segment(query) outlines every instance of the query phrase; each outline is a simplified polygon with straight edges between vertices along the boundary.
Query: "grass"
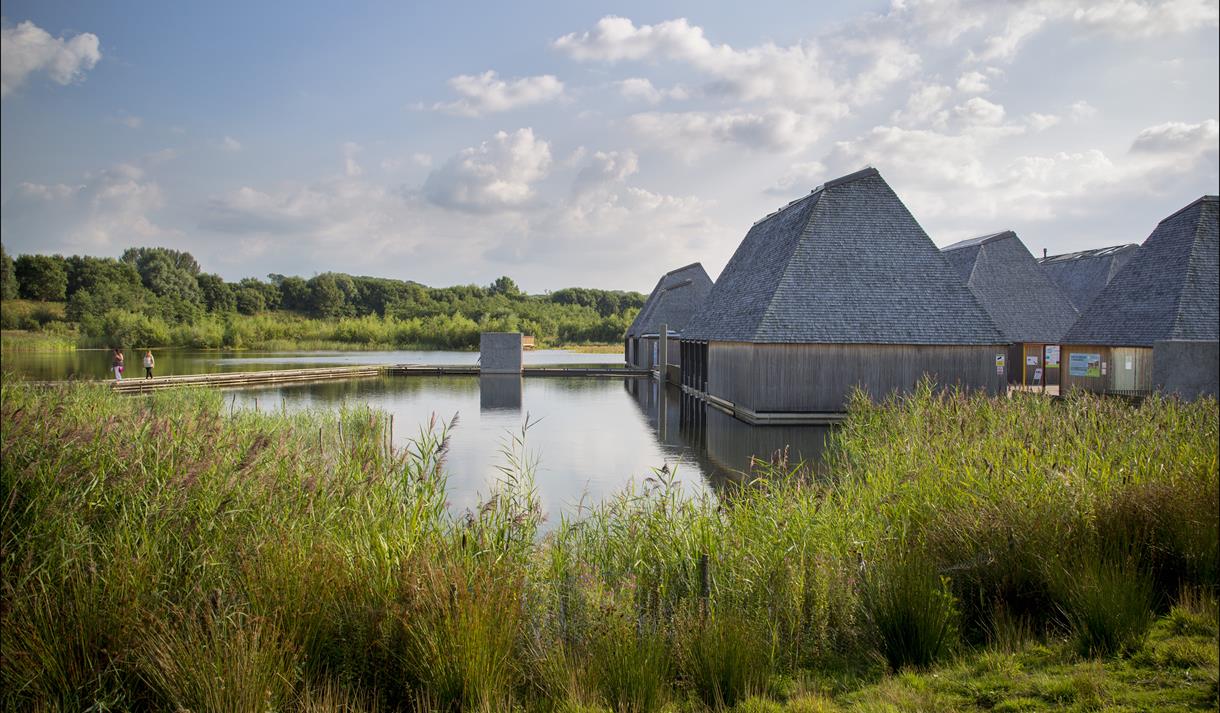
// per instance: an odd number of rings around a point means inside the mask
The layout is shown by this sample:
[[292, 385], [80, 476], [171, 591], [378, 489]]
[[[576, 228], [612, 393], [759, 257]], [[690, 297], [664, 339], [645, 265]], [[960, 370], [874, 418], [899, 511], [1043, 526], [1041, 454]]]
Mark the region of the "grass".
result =
[[[1216, 698], [1218, 478], [1216, 403], [1149, 399], [1139, 406], [1095, 397], [990, 399], [922, 388], [904, 400], [876, 405], [858, 401], [831, 443], [827, 475], [813, 477], [798, 465], [758, 466], [755, 483], [719, 498], [685, 498], [673, 472], [662, 472], [538, 536], [539, 511], [526, 432], [506, 438], [499, 481], [484, 504], [468, 513], [450, 513], [445, 498], [449, 424], [426, 423], [407, 448], [387, 444], [387, 416], [366, 408], [298, 414], [230, 413], [217, 391], [169, 391], [132, 399], [86, 384], [44, 389], [5, 376], [0, 386], [0, 635], [0, 709], [305, 710], [745, 711], [1215, 708]], [[1120, 631], [1136, 613], [1147, 618], [1117, 645], [1080, 645], [1081, 630]]]
[[0, 333], [0, 348], [4, 351], [37, 352], [49, 352], [74, 351], [77, 347], [77, 338], [72, 334], [63, 334], [47, 332], [18, 330], [5, 330]]

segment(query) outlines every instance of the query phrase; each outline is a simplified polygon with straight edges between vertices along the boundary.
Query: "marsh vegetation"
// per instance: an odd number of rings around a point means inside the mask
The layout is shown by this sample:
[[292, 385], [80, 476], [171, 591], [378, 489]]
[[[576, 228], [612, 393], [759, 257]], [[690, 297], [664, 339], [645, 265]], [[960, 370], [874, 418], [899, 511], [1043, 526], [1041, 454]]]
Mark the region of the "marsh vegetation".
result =
[[230, 412], [218, 392], [164, 392], [136, 400], [86, 385], [41, 390], [6, 376], [2, 388], [2, 688], [5, 709], [384, 710], [779, 711], [1140, 706], [1215, 707], [1217, 692], [1215, 600], [1220, 541], [1216, 403], [1150, 399], [1139, 405], [1095, 397], [990, 399], [935, 391], [927, 383], [910, 397], [878, 406], [859, 399], [832, 441], [820, 479], [798, 465], [758, 465], [753, 483], [717, 497], [684, 495], [664, 471], [542, 532], [527, 430], [505, 438], [499, 482], [481, 506], [456, 515], [446, 507], [447, 423], [426, 423], [406, 449], [389, 444], [384, 414], [363, 408], [311, 413]]

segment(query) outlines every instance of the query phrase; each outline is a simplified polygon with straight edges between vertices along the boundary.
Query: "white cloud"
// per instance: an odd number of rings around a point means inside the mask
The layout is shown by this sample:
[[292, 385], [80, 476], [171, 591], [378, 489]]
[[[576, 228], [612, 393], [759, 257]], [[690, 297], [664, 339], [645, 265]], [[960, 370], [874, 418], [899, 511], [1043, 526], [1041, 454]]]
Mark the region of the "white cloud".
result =
[[871, 36], [866, 38], [852, 38], [841, 40], [837, 43], [840, 50], [853, 57], [862, 58], [866, 64], [845, 83], [849, 101], [855, 105], [876, 101], [886, 89], [914, 75], [921, 66], [921, 57], [902, 40], [891, 36]]
[[625, 99], [642, 101], [652, 104], [656, 104], [666, 99], [683, 100], [690, 98], [690, 94], [684, 86], [677, 85], [668, 89], [657, 89], [648, 78], [630, 78], [616, 82], [620, 93]]
[[767, 194], [790, 198], [799, 197], [802, 193], [810, 191], [828, 178], [826, 166], [822, 163], [817, 161], [794, 163], [785, 174], [774, 184], [764, 190]]
[[1010, 61], [1015, 57], [1023, 43], [1043, 27], [1048, 18], [1042, 13], [1027, 9], [1021, 9], [1009, 17], [1002, 30], [986, 39], [983, 50], [973, 57], [980, 61], [988, 61], [997, 60]]
[[1135, 138], [1131, 147], [1132, 152], [1168, 154], [1194, 154], [1207, 150], [1216, 151], [1220, 135], [1220, 124], [1214, 119], [1209, 119], [1197, 124], [1190, 124], [1182, 122], [1169, 122], [1143, 129]]
[[1096, 27], [1122, 35], [1144, 36], [1187, 32], [1205, 28], [1216, 28], [1220, 17], [1220, 10], [1215, 2], [1208, 0], [1176, 0], [1148, 2], [1133, 0], [1095, 0], [1074, 9], [1072, 16], [1075, 21], [1086, 26]]
[[[685, 64], [709, 77], [708, 93], [748, 101], [768, 99], [815, 108], [822, 114], [839, 116], [845, 113], [840, 90], [830, 76], [831, 67], [824, 62], [816, 45], [808, 43], [782, 47], [770, 43], [739, 50], [725, 44], [715, 45], [706, 38], [701, 27], [691, 25], [683, 18], [638, 27], [628, 18], [609, 16], [598, 21], [592, 30], [581, 33], [571, 33], [554, 41], [553, 46], [576, 60], [611, 62], [626, 60], [668, 60]], [[887, 66], [878, 70], [880, 76], [892, 70]]]
[[221, 139], [218, 145], [221, 150], [228, 152], [240, 152], [243, 148], [242, 143], [230, 136], [226, 136]]
[[351, 177], [356, 177], [362, 175], [363, 169], [357, 161], [356, 157], [363, 149], [359, 144], [352, 142], [346, 142], [343, 144], [344, 166], [344, 171], [346, 176]]
[[[322, 264], [384, 276], [391, 265], [407, 265], [406, 276], [433, 284], [481, 281], [506, 272], [524, 284], [623, 286], [624, 275], [634, 275], [645, 261], [680, 262], [698, 253], [697, 244], [723, 232], [707, 218], [707, 201], [650, 191], [627, 182], [638, 171], [638, 154], [628, 151], [588, 151], [573, 171], [571, 186], [564, 198], [535, 203], [529, 211], [472, 210], [468, 205], [436, 202], [427, 190], [391, 190], [360, 177], [337, 176], [309, 183], [294, 182], [271, 188], [248, 186], [210, 200], [199, 227], [217, 235], [210, 241], [220, 258], [241, 266], [263, 255], [276, 255], [278, 272], [292, 268], [285, 261], [301, 259], [306, 266]], [[483, 146], [459, 154], [459, 164], [472, 157], [480, 164], [502, 162], [504, 152], [537, 153], [526, 147], [547, 143], [524, 131], [499, 135]], [[459, 169], [461, 180], [470, 180], [466, 169]], [[500, 166], [496, 174], [513, 173]]]
[[1080, 215], [1108, 215], [1123, 197], [1160, 192], [1158, 187], [1182, 180], [1196, 186], [1202, 175], [1215, 175], [1217, 160], [1216, 122], [1206, 121], [1196, 125], [1182, 124], [1153, 127], [1140, 133], [1130, 153], [1116, 158], [1094, 147], [1068, 151], [1034, 151], [996, 160], [1018, 146], [1013, 144], [1014, 135], [966, 127], [958, 133], [879, 126], [855, 138], [838, 142], [824, 160], [834, 176], [867, 163], [878, 167], [933, 236], [955, 234], [962, 238], [1012, 226], [1014, 221], [1066, 221]]
[[55, 38], [29, 21], [23, 21], [16, 26], [0, 28], [0, 97], [6, 96], [21, 86], [32, 73], [44, 72], [54, 81], [63, 85], [82, 79], [85, 73], [93, 68], [102, 57], [97, 36], [91, 33], [81, 33], [69, 39]]
[[1003, 122], [1005, 111], [1003, 106], [989, 101], [980, 97], [975, 97], [954, 108], [955, 113], [968, 124], [981, 125], [997, 125]]
[[577, 174], [573, 182], [573, 192], [578, 195], [587, 193], [611, 182], [621, 182], [638, 171], [638, 156], [634, 151], [610, 152], [597, 151], [592, 155], [591, 159]]
[[441, 167], [432, 171], [423, 185], [423, 195], [435, 204], [460, 210], [483, 212], [525, 207], [535, 196], [534, 184], [546, 176], [552, 161], [549, 143], [535, 137], [532, 128], [524, 128], [511, 133], [501, 131], [477, 147], [467, 148], [451, 158]]
[[922, 125], [929, 124], [935, 126], [943, 125], [948, 116], [948, 112], [943, 107], [951, 95], [953, 90], [946, 85], [922, 85], [911, 94], [904, 108], [894, 112], [891, 116], [891, 121], [896, 124], [910, 125]]
[[140, 117], [128, 114], [118, 117], [118, 122], [131, 129], [140, 129], [143, 125], [143, 119]]
[[501, 112], [553, 100], [561, 96], [565, 87], [553, 74], [518, 78], [507, 81], [500, 79], [495, 71], [490, 70], [478, 75], [460, 75], [449, 79], [449, 85], [461, 97], [453, 102], [434, 104], [433, 109], [463, 116], [475, 117], [490, 113]]
[[980, 94], [989, 91], [989, 81], [986, 75], [977, 71], [969, 71], [960, 76], [956, 84], [957, 90], [969, 94]]
[[1069, 107], [1069, 115], [1074, 122], [1082, 122], [1092, 118], [1097, 115], [1097, 109], [1087, 101], [1083, 100], [1078, 100]]
[[15, 234], [42, 236], [39, 251], [81, 251], [94, 254], [141, 242], [174, 238], [178, 232], [160, 227], [152, 217], [164, 204], [164, 197], [158, 184], [148, 178], [140, 167], [130, 164], [119, 164], [105, 170], [87, 175], [80, 182], [48, 184], [27, 182], [19, 184], [12, 197], [4, 203], [2, 211], [5, 237]]
[[645, 112], [628, 117], [628, 126], [637, 134], [652, 143], [674, 153], [692, 158], [723, 144], [732, 144], [759, 151], [790, 153], [802, 150], [813, 144], [822, 134], [825, 127], [812, 117], [792, 110], [776, 108], [762, 111], [689, 112], [671, 113]]
[[1025, 119], [1028, 126], [1037, 132], [1043, 131], [1061, 122], [1060, 117], [1052, 114], [1046, 114], [1035, 112], [1031, 112]]

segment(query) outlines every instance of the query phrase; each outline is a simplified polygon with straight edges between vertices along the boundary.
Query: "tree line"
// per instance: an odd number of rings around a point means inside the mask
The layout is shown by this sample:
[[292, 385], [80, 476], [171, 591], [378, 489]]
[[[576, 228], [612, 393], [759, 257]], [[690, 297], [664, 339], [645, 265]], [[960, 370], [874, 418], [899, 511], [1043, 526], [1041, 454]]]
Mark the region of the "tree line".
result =
[[[389, 344], [474, 347], [480, 331], [519, 331], [533, 335], [542, 343], [617, 342], [646, 299], [641, 293], [570, 287], [543, 295], [525, 295], [511, 278], [503, 276], [486, 286], [429, 287], [418, 282], [327, 272], [307, 278], [277, 274], [231, 282], [203, 270], [191, 253], [159, 247], [132, 247], [119, 258], [26, 254], [12, 258], [0, 248], [0, 290], [4, 299], [64, 304], [64, 319], [77, 323], [84, 336], [96, 341], [189, 346], [246, 346], [269, 339], [293, 341], [304, 338]], [[251, 318], [275, 313], [283, 318], [279, 327], [271, 320]], [[303, 326], [309, 320], [325, 320], [331, 327]], [[12, 323], [6, 315], [5, 328], [38, 326]], [[285, 329], [282, 324], [297, 324], [297, 329]]]

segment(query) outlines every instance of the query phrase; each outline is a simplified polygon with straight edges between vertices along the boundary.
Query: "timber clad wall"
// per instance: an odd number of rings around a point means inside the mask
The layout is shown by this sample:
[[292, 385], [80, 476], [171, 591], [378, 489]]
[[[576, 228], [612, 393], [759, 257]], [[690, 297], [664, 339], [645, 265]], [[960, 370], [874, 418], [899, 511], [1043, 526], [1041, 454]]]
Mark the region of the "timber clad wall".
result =
[[[1153, 387], [1153, 349], [1142, 347], [1114, 347], [1094, 345], [1064, 345], [1061, 352], [1061, 393], [1066, 393], [1075, 388], [1097, 393], [1112, 393], [1130, 395], [1144, 395], [1150, 393]], [[1086, 374], [1072, 374], [1072, 354], [1078, 355], [1077, 372], [1086, 366], [1079, 357], [1100, 357], [1100, 362]]]
[[707, 392], [756, 412], [843, 412], [854, 386], [861, 385], [874, 400], [885, 399], [892, 391], [907, 391], [927, 373], [941, 385], [963, 384], [994, 395], [1005, 393], [1007, 376], [996, 372], [996, 355], [1006, 355], [1007, 346], [816, 344], [757, 344], [738, 342], [711, 342], [709, 346]]

